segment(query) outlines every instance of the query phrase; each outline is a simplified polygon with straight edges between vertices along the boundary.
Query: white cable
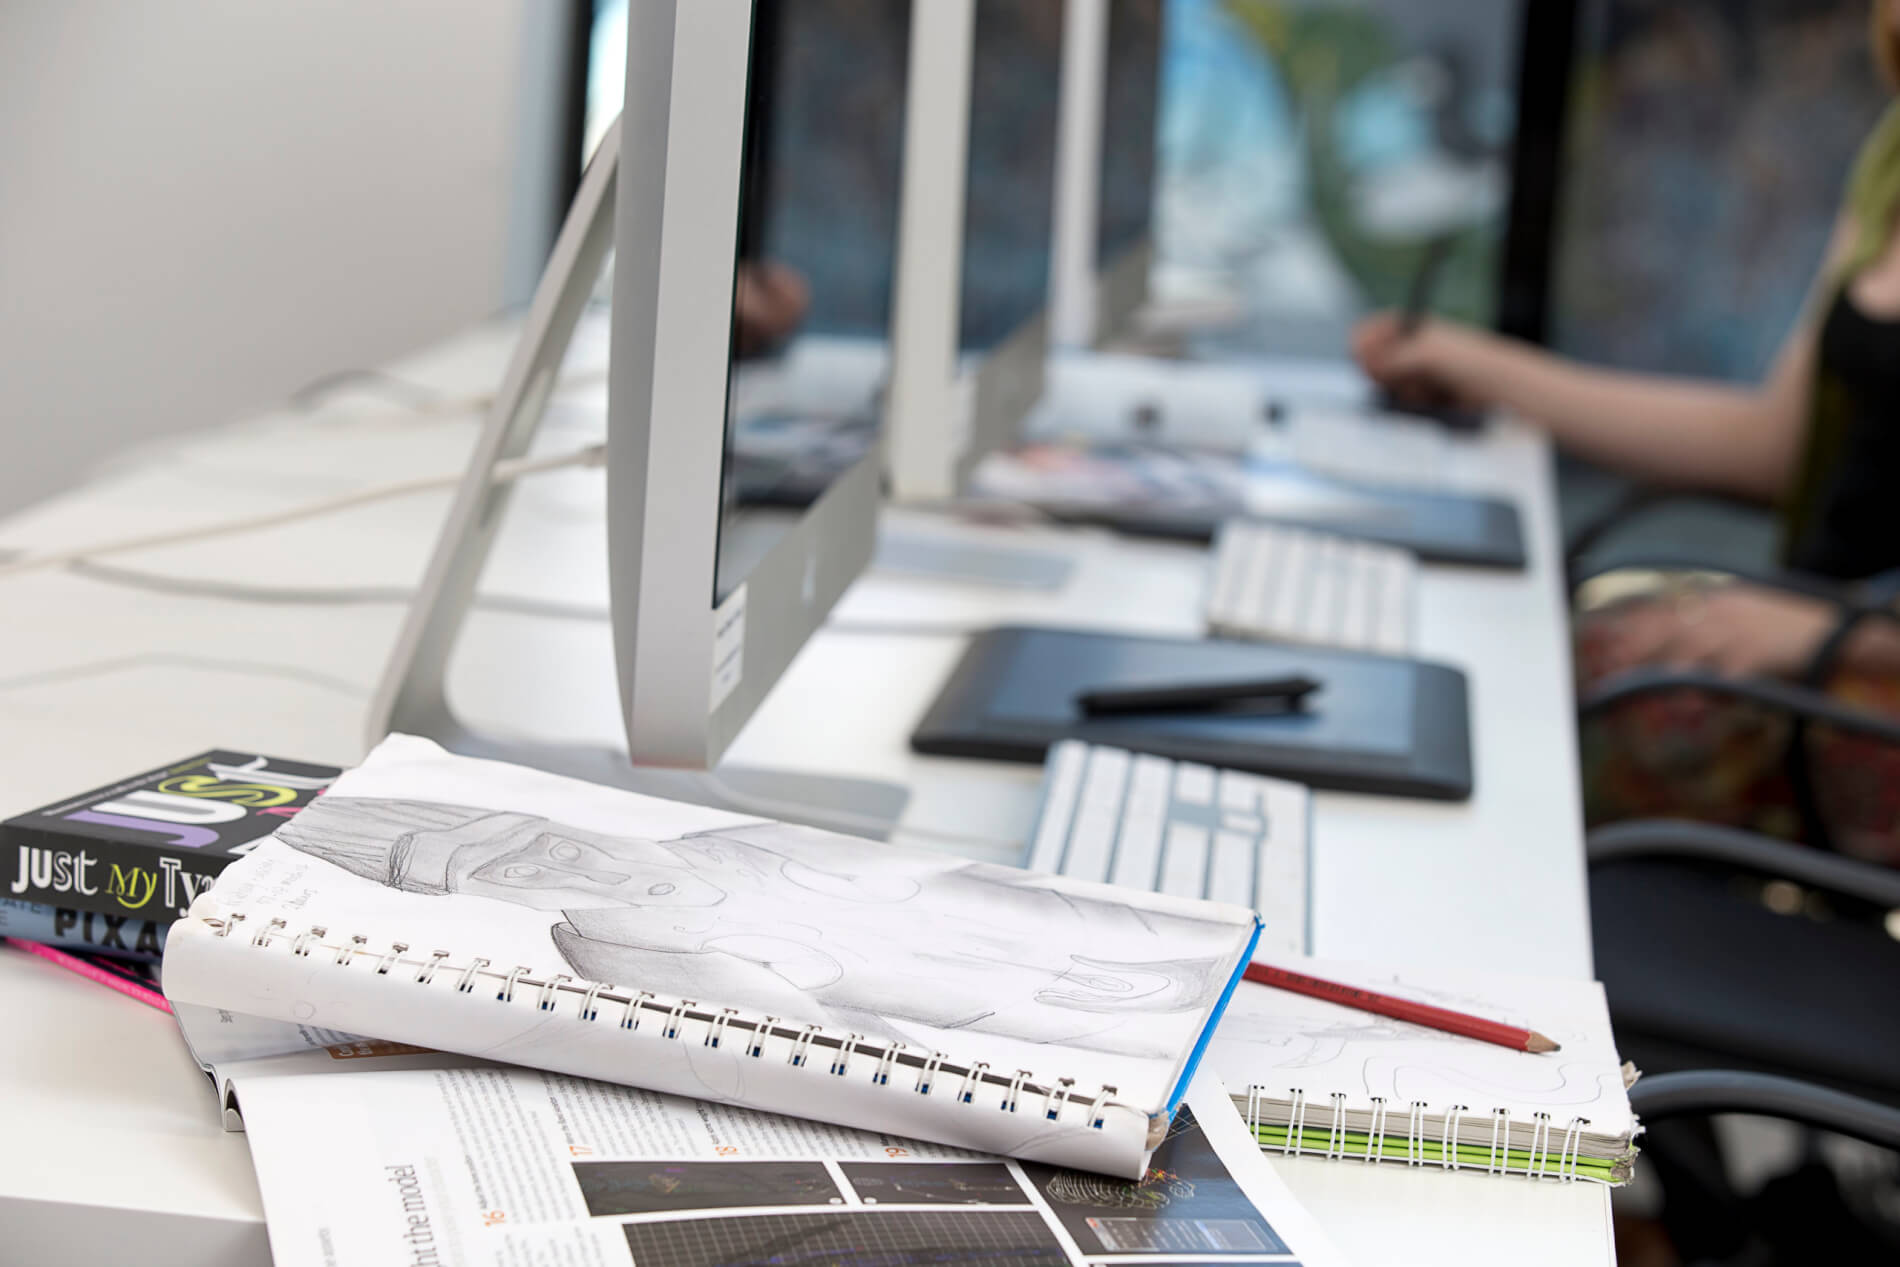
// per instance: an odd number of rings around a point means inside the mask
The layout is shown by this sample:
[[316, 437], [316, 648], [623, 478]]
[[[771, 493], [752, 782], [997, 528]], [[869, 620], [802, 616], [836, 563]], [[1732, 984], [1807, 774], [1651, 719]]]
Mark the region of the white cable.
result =
[[[47, 554], [29, 555], [0, 563], [0, 577], [62, 566], [96, 557], [260, 530], [348, 509], [370, 503], [458, 485], [463, 475], [422, 477], [399, 481], [317, 502], [243, 518], [114, 541]], [[534, 474], [576, 466], [600, 466], [605, 460], [605, 444], [595, 444], [573, 452], [545, 457], [512, 459], [495, 464], [490, 483], [501, 484]]]

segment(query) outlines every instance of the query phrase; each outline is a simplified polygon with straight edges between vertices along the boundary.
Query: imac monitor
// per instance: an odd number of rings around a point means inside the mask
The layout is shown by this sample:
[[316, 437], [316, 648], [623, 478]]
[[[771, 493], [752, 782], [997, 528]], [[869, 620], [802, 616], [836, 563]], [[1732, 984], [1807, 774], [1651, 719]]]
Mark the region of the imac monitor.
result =
[[1151, 225], [1154, 194], [1162, 32], [1162, 0], [1110, 0], [1108, 6], [1098, 205], [1094, 239], [1094, 290], [1090, 342], [1101, 343], [1116, 336], [1146, 299], [1152, 254]]
[[1018, 425], [1042, 394], [1048, 339], [1046, 319], [1053, 244], [1056, 155], [1062, 71], [1064, 17], [1062, 0], [977, 0], [972, 48], [961, 273], [957, 311], [961, 373], [968, 376], [969, 439], [959, 459], [958, 479], [985, 453], [1018, 443]]
[[[834, 0], [767, 0], [755, 6], [726, 0], [631, 5], [621, 171], [642, 176], [623, 183], [617, 216], [608, 455], [609, 564], [621, 701], [633, 762], [698, 769], [714, 763], [871, 555], [880, 480], [873, 430], [889, 354], [888, 326], [908, 38], [908, 5], [853, 6]], [[787, 448], [818, 447], [826, 485], [800, 506], [761, 505], [741, 495], [745, 439], [776, 430]], [[838, 424], [868, 441], [839, 454], [831, 433]]]
[[1053, 238], [1057, 136], [1063, 70], [1064, 0], [935, 0], [914, 10], [916, 45], [907, 131], [895, 335], [897, 350], [887, 422], [891, 491], [900, 502], [953, 496], [969, 470], [986, 452], [1016, 443], [1017, 425], [1042, 393]]
[[1147, 295], [1158, 117], [1163, 17], [1163, 0], [1067, 0], [1058, 160], [1054, 261], [1049, 308], [1052, 342], [1061, 348], [1081, 348], [1107, 341], [1119, 333]]
[[[625, 8], [625, 103], [584, 174], [369, 718], [372, 739], [394, 728], [433, 737], [462, 752], [504, 756], [691, 798], [686, 772], [710, 770], [840, 593], [868, 561], [875, 533], [879, 472], [875, 443], [834, 467], [824, 488], [803, 507], [750, 507], [734, 495], [735, 441], [753, 421], [823, 412], [875, 419], [889, 352], [888, 313], [910, 44], [908, 4], [855, 5], [834, 0], [712, 0], [641, 0]], [[528, 452], [571, 335], [611, 252], [614, 260], [605, 476], [612, 642], [629, 756], [492, 739], [460, 722], [446, 698], [446, 665], [501, 522], [508, 489], [496, 470]]]

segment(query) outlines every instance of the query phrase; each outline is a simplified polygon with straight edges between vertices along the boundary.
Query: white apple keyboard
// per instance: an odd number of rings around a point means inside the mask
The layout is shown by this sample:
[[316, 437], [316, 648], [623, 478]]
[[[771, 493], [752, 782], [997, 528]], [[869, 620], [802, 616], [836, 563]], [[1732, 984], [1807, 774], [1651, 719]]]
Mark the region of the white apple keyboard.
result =
[[1205, 621], [1212, 635], [1238, 639], [1293, 642], [1394, 655], [1411, 654], [1418, 570], [1417, 558], [1405, 550], [1298, 527], [1238, 518], [1225, 522], [1216, 537], [1205, 605]]
[[1042, 803], [1025, 866], [1031, 870], [1190, 898], [1202, 898], [1252, 907], [1263, 917], [1262, 948], [1287, 953], [1306, 954], [1311, 793], [1304, 784], [1065, 739], [1052, 747], [1046, 760]]

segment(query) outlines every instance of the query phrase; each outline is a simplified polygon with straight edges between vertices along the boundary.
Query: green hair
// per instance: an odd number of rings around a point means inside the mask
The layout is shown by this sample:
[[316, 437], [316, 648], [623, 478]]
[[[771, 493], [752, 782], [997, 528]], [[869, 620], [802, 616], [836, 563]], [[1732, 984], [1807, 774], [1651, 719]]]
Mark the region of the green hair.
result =
[[1892, 104], [1861, 150], [1847, 187], [1846, 210], [1854, 229], [1852, 245], [1840, 268], [1842, 279], [1850, 278], [1874, 263], [1887, 248], [1895, 231], [1896, 217], [1900, 212], [1900, 101]]

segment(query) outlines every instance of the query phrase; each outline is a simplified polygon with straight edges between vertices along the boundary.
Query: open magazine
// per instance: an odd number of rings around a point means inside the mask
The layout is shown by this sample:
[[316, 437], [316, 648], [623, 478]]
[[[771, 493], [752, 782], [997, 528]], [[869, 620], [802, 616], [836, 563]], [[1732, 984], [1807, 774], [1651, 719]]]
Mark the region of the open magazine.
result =
[[425, 740], [395, 736], [220, 878], [170, 933], [163, 975], [172, 1002], [301, 1024], [1136, 1178], [1160, 1141], [1258, 934], [1258, 916], [1240, 908], [1090, 884], [645, 797], [505, 764], [453, 756]]
[[[185, 1005], [180, 1020], [218, 1054], [213, 1076], [247, 1127], [277, 1267], [564, 1264], [681, 1267], [700, 1264], [947, 1263], [1020, 1264], [1298, 1263], [1326, 1267], [1345, 1261], [1259, 1155], [1220, 1083], [1199, 1077], [1140, 1179], [1126, 1180], [570, 1077], [321, 1032], [225, 1018]], [[289, 1053], [244, 1059], [259, 1038]]]

